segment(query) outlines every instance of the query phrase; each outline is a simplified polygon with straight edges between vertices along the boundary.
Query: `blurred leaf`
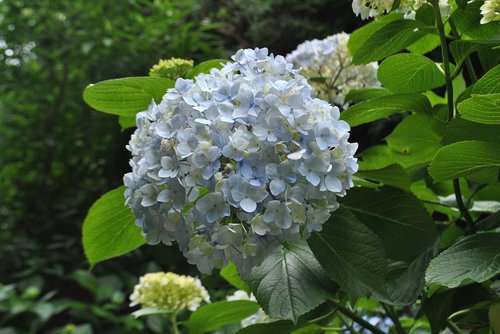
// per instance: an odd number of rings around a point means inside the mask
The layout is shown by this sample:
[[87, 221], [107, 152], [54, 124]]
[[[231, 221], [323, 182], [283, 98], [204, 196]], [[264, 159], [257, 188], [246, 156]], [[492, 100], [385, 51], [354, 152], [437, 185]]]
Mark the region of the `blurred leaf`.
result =
[[199, 334], [220, 329], [224, 326], [229, 324], [238, 322], [252, 315], [258, 311], [259, 306], [256, 302], [243, 300], [238, 300], [236, 301], [222, 301], [204, 305], [193, 312], [186, 323], [186, 325], [189, 329], [189, 333], [194, 334]]
[[125, 187], [121, 186], [105, 194], [92, 205], [83, 224], [83, 245], [86, 257], [92, 267], [99, 262], [125, 254], [141, 246], [146, 242], [141, 233], [141, 229], [135, 225], [135, 218], [130, 208], [124, 205], [124, 195]]
[[470, 177], [487, 183], [491, 182], [496, 183], [498, 173], [500, 166], [500, 145], [481, 141], [461, 141], [441, 148], [437, 153], [429, 168], [429, 173], [433, 178], [435, 182], [463, 177]]
[[229, 60], [225, 59], [212, 59], [214, 60], [209, 60], [201, 63], [195, 66], [191, 69], [188, 72], [185, 77], [188, 79], [193, 79], [198, 75], [202, 73], [210, 73], [211, 68], [221, 69], [226, 63], [230, 62]]
[[406, 117], [394, 130], [386, 139], [388, 145], [395, 160], [405, 168], [426, 163], [432, 160], [437, 151], [443, 146], [440, 144], [445, 125], [446, 124], [429, 115], [421, 114], [415, 114]]
[[342, 112], [340, 118], [346, 121], [352, 126], [368, 123], [382, 118], [386, 118], [394, 114], [408, 111], [431, 114], [432, 112], [432, 108], [428, 99], [424, 96], [420, 94], [396, 94], [394, 95], [389, 95], [376, 98], [357, 104]]
[[226, 280], [228, 282], [235, 287], [240, 290], [246, 291], [248, 293], [252, 292], [251, 291], [247, 284], [243, 281], [239, 274], [235, 265], [231, 262], [229, 262], [228, 265], [220, 270], [220, 276]]
[[500, 93], [496, 94], [479, 95], [473, 94], [472, 97], [462, 102], [458, 105], [458, 109], [461, 115], [464, 119], [484, 124], [493, 124], [500, 125]]
[[465, 237], [432, 260], [427, 270], [426, 277], [427, 284], [437, 284], [452, 288], [456, 287], [467, 279], [480, 283], [494, 276], [500, 272], [500, 234], [486, 232]]
[[477, 228], [481, 230], [486, 231], [496, 228], [500, 226], [500, 211], [497, 211], [497, 212], [477, 222], [476, 223]]
[[429, 30], [426, 25], [418, 21], [401, 19], [392, 22], [382, 27], [374, 33], [357, 49], [353, 53], [353, 65], [366, 64], [371, 62], [380, 60], [397, 52], [402, 50], [424, 36], [432, 30]]
[[286, 319], [296, 322], [299, 316], [314, 308], [330, 297], [334, 290], [334, 285], [320, 265], [305, 242], [297, 244], [289, 244], [287, 248], [277, 249], [269, 253], [261, 265], [253, 269], [248, 282], [259, 303], [267, 315], [273, 318]]
[[443, 86], [445, 83], [444, 73], [434, 61], [422, 55], [408, 53], [406, 54], [397, 54], [389, 57], [383, 61], [378, 70], [377, 74], [380, 81], [386, 88], [396, 93], [406, 93], [419, 92]]
[[495, 303], [490, 306], [489, 311], [489, 318], [490, 326], [494, 333], [500, 333], [500, 303]]
[[341, 208], [333, 213], [329, 221], [324, 224], [321, 231], [313, 233], [307, 242], [316, 258], [334, 281], [339, 284], [341, 288], [352, 296], [357, 297], [366, 296], [375, 291], [382, 295], [386, 294], [383, 287], [387, 263], [383, 244], [379, 237], [363, 224], [347, 209]]
[[83, 98], [86, 103], [93, 108], [99, 111], [116, 115], [130, 117], [134, 117], [138, 112], [147, 110], [153, 99], [158, 103], [160, 102], [167, 89], [173, 87], [174, 82], [168, 79], [152, 77], [129, 77], [125, 78], [108, 80], [87, 86], [83, 94]]

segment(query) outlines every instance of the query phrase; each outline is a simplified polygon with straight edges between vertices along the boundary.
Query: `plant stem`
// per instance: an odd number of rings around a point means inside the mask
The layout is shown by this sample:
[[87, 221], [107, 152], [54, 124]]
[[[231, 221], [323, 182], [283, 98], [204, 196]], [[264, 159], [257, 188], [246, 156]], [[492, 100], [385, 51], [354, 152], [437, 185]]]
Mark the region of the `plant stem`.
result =
[[382, 305], [386, 313], [393, 322], [395, 326], [396, 332], [399, 334], [405, 334], [407, 333], [402, 326], [399, 320], [399, 317], [393, 306], [382, 303]]
[[[451, 77], [448, 47], [446, 40], [446, 36], [442, 19], [439, 7], [439, 0], [432, 0], [432, 3], [434, 10], [438, 32], [440, 37], [442, 58], [445, 75], [447, 98], [448, 114], [447, 121], [450, 122], [455, 116], [452, 81]], [[468, 211], [463, 202], [459, 181], [458, 179], [453, 179], [453, 187], [458, 208], [463, 215], [468, 225], [468, 232], [472, 234], [475, 233], [475, 228], [474, 223]]]
[[173, 312], [170, 316], [170, 320], [172, 328], [172, 330], [174, 334], [178, 334], [180, 333], [178, 328], [177, 319], [177, 313]]
[[456, 326], [457, 325], [450, 320], [447, 320], [447, 325], [450, 330], [455, 334], [461, 334], [461, 333], [460, 329]]
[[[467, 71], [473, 84], [474, 83], [478, 80], [478, 79], [477, 75], [474, 69], [473, 65], [471, 61], [470, 56], [466, 56], [464, 61], [467, 68]], [[449, 22], [451, 29], [452, 32], [456, 40], [460, 40], [460, 36], [457, 30], [452, 18], [450, 18]]]
[[379, 334], [385, 334], [384, 332], [375, 326], [374, 326], [352, 311], [341, 305], [334, 300], [329, 298], [329, 302], [335, 306], [339, 311], [340, 312], [354, 321], [366, 329], [370, 330], [372, 333]]

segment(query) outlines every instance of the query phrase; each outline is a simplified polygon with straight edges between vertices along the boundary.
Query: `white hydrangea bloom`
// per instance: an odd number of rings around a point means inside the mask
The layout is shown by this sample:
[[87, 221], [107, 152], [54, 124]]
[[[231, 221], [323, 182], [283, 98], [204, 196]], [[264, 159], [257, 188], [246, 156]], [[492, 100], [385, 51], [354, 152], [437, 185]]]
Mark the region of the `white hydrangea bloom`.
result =
[[480, 7], [481, 13], [483, 16], [480, 22], [482, 24], [486, 24], [490, 22], [499, 21], [500, 21], [500, 0], [486, 0], [482, 6]]
[[339, 109], [321, 100], [311, 98], [311, 87], [284, 57], [269, 55], [268, 49], [240, 50], [232, 57], [233, 61], [219, 70], [213, 68], [209, 74], [200, 74], [193, 80], [178, 79], [174, 88], [168, 90], [160, 104], [152, 103], [148, 111], [137, 114], [137, 128], [127, 147], [132, 153], [132, 172], [124, 176], [126, 202], [133, 210], [149, 244], [177, 242], [189, 262], [196, 265], [200, 271], [210, 273], [213, 268], [222, 268], [230, 261], [236, 265], [242, 275], [248, 274], [253, 267], [260, 264], [268, 251], [286, 241], [297, 241], [320, 229], [332, 211], [338, 207], [337, 196], [344, 196], [353, 185], [352, 175], [357, 169], [357, 160], [353, 157], [358, 145], [348, 142], [350, 126], [339, 118]]
[[[416, 13], [417, 10], [428, 2], [427, 0], [402, 0], [399, 7], [398, 12], [404, 13], [404, 19], [415, 19]], [[451, 8], [447, 0], [439, 0], [439, 4], [440, 12], [442, 16], [449, 16]]]
[[[260, 309], [254, 314], [240, 321], [241, 329], [255, 324], [266, 323], [275, 321], [265, 313], [262, 308], [258, 308]], [[231, 295], [226, 297], [226, 301], [245, 300], [256, 301], [255, 297], [251, 292], [250, 295], [246, 292], [242, 290], [237, 290]]]
[[301, 43], [297, 48], [286, 57], [287, 61], [292, 62], [296, 67], [300, 67], [301, 74], [308, 78], [309, 82], [313, 87], [313, 94], [317, 97], [323, 99], [328, 100], [333, 104], [346, 108], [348, 106], [344, 104], [346, 94], [352, 89], [357, 89], [367, 87], [381, 86], [377, 77], [378, 64], [375, 62], [365, 65], [356, 66], [352, 64], [352, 58], [347, 45], [349, 38], [349, 34], [343, 33], [338, 33], [321, 40], [315, 39]]
[[353, 0], [352, 6], [354, 13], [358, 16], [360, 15], [363, 20], [370, 18], [370, 17], [377, 18], [385, 13], [389, 12], [393, 6], [394, 0]]

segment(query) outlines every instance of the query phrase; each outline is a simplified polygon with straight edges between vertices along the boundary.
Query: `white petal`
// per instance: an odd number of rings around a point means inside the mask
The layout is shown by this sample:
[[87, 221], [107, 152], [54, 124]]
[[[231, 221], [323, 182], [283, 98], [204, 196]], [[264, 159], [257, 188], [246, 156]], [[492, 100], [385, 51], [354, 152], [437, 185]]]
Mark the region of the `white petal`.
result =
[[240, 203], [240, 207], [246, 212], [250, 213], [254, 212], [257, 206], [255, 201], [253, 199], [249, 198], [244, 198]]

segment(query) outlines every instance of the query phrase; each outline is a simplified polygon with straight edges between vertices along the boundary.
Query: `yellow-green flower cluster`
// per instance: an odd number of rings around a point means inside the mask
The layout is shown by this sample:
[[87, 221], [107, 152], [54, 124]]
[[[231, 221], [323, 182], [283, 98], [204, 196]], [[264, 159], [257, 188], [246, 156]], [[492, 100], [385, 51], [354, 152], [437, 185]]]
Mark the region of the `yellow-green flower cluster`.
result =
[[490, 22], [499, 21], [500, 21], [500, 0], [486, 0], [482, 6], [480, 7], [481, 13], [483, 16], [480, 22], [482, 24], [486, 24]]
[[173, 273], [157, 272], [159, 273], [150, 273], [140, 277], [140, 282], [134, 288], [134, 290], [130, 297], [131, 302], [130, 306], [141, 305], [142, 308], [149, 307], [157, 308], [166, 310], [176, 313], [186, 308], [191, 311], [197, 310], [202, 301], [210, 302], [210, 298], [208, 292], [202, 285], [200, 280], [196, 278], [188, 276], [180, 275]]
[[172, 58], [170, 59], [164, 59], [160, 60], [158, 64], [154, 65], [150, 70], [149, 75], [152, 77], [160, 77], [175, 80], [179, 78], [183, 78], [188, 71], [193, 67], [193, 60], [190, 60], [178, 58]]

